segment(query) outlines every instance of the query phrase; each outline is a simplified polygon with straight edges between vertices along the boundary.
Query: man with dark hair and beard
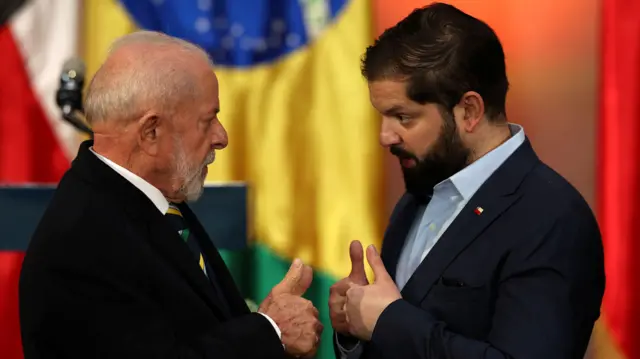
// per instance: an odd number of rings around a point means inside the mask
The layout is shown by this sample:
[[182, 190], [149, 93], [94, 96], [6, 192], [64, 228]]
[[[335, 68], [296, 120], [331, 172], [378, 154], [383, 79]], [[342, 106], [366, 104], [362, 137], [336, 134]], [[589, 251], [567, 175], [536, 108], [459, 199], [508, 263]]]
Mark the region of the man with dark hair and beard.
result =
[[365, 254], [376, 278], [371, 284], [365, 276], [363, 247], [356, 240], [350, 245], [352, 273], [331, 287], [329, 304], [337, 358], [468, 359], [473, 358], [576, 359], [584, 356], [594, 323], [598, 318], [605, 285], [603, 251], [598, 225], [587, 203], [566, 180], [538, 159], [522, 127], [507, 121], [505, 105], [508, 86], [504, 55], [499, 39], [489, 26], [449, 5], [437, 3], [418, 9], [385, 33], [365, 52], [362, 71], [368, 82], [371, 102], [382, 116], [380, 143], [400, 159], [407, 190], [392, 213], [379, 256], [372, 245]]

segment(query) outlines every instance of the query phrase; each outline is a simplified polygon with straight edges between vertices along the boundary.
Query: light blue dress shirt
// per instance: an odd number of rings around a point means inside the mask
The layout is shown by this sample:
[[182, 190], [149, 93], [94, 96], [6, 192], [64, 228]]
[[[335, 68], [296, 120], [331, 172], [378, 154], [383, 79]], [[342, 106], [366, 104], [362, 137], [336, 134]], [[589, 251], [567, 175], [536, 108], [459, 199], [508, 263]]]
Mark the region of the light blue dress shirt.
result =
[[[502, 144], [454, 175], [434, 186], [433, 196], [427, 205], [419, 208], [402, 250], [398, 263], [395, 281], [401, 291], [419, 265], [471, 198], [482, 185], [525, 141], [524, 129], [518, 124], [508, 124], [512, 136]], [[348, 350], [338, 343], [341, 359], [354, 358], [358, 357], [361, 349], [360, 343]]]
[[419, 207], [416, 217], [407, 237], [400, 256], [396, 273], [396, 284], [401, 291], [416, 269], [474, 194], [480, 187], [525, 140], [524, 130], [521, 126], [514, 124], [508, 124], [512, 135], [507, 141], [452, 176], [436, 185], [428, 205]]

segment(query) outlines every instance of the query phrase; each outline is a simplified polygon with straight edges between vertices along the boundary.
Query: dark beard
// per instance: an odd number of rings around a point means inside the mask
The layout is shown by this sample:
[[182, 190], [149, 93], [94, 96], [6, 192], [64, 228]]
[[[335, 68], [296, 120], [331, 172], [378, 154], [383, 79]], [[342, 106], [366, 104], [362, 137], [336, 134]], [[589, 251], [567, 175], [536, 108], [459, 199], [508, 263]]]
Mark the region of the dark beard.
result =
[[414, 195], [419, 201], [428, 201], [433, 192], [433, 187], [466, 167], [470, 158], [471, 150], [464, 145], [455, 125], [453, 118], [445, 118], [440, 136], [427, 154], [420, 159], [415, 155], [396, 146], [390, 148], [391, 153], [401, 159], [413, 159], [417, 165], [411, 168], [402, 167], [406, 191]]

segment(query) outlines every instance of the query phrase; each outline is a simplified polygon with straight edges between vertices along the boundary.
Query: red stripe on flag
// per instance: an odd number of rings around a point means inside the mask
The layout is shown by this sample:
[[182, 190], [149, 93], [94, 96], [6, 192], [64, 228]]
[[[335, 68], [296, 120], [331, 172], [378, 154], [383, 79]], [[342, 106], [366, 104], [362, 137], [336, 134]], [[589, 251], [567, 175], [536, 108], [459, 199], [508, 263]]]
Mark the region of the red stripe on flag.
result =
[[0, 347], [3, 359], [19, 359], [23, 358], [20, 333], [18, 303], [18, 287], [20, 270], [24, 256], [22, 252], [16, 252], [0, 251]]
[[603, 0], [602, 9], [603, 13], [601, 58], [602, 70], [600, 122], [599, 121], [598, 211], [605, 247], [605, 253], [607, 284], [603, 306], [605, 318], [614, 340], [627, 358], [640, 358], [640, 275], [640, 243], [638, 236], [640, 211], [638, 205], [640, 201], [640, 2], [624, 0]]
[[48, 121], [42, 106], [34, 93], [23, 59], [8, 25], [0, 29], [0, 77], [2, 81], [0, 88], [0, 183], [20, 183], [29, 182], [54, 183], [58, 181], [69, 166], [69, 162]]

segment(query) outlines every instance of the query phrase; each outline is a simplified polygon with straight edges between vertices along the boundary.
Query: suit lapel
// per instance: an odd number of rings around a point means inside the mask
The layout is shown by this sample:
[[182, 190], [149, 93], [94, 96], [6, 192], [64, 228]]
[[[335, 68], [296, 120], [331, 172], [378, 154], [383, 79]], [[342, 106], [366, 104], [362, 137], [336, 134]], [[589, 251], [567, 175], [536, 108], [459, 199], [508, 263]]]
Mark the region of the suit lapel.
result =
[[398, 261], [407, 236], [414, 221], [417, 212], [419, 208], [419, 204], [413, 196], [407, 193], [400, 199], [395, 212], [391, 217], [389, 227], [385, 234], [381, 250], [381, 257], [391, 277], [395, 279]]
[[[518, 196], [501, 197], [492, 199], [486, 192], [482, 195], [476, 196], [466, 205], [415, 271], [403, 289], [402, 294], [404, 298], [413, 303], [420, 302], [428, 293], [432, 286], [455, 257], [478, 237], [486, 227], [490, 224], [512, 204], [517, 200]], [[479, 215], [474, 212], [476, 207], [481, 207], [485, 210]]]
[[122, 203], [122, 210], [126, 212], [138, 232], [138, 236], [147, 241], [161, 258], [169, 263], [204, 301], [219, 318], [229, 318], [229, 313], [222, 310], [209, 281], [193, 258], [192, 254], [181, 238], [151, 201], [142, 192], [100, 160], [90, 151], [93, 141], [89, 140], [82, 143], [77, 156], [72, 163], [71, 173], [78, 176], [82, 180], [93, 184], [97, 190], [117, 198], [118, 203]]
[[229, 271], [223, 259], [220, 255], [218, 250], [214, 245], [210, 238], [195, 215], [186, 204], [181, 204], [179, 207], [185, 219], [194, 233], [199, 245], [208, 261], [209, 265], [214, 272], [215, 278], [221, 290], [220, 294], [224, 296], [232, 314], [237, 315], [248, 314], [250, 312]]
[[157, 209], [153, 208], [157, 214], [148, 217], [148, 239], [158, 252], [163, 257], [180, 273], [183, 278], [208, 305], [217, 316], [222, 319], [228, 319], [230, 315], [219, 301], [209, 280], [197, 263], [194, 259], [190, 249], [184, 243], [182, 239], [176, 231], [170, 226]]
[[[433, 285], [452, 261], [468, 246], [494, 221], [522, 196], [516, 190], [526, 175], [539, 162], [527, 139], [480, 188], [458, 215], [418, 267], [402, 290], [402, 297], [412, 303], [419, 303], [426, 297]], [[479, 206], [484, 210], [479, 214], [475, 211]]]

